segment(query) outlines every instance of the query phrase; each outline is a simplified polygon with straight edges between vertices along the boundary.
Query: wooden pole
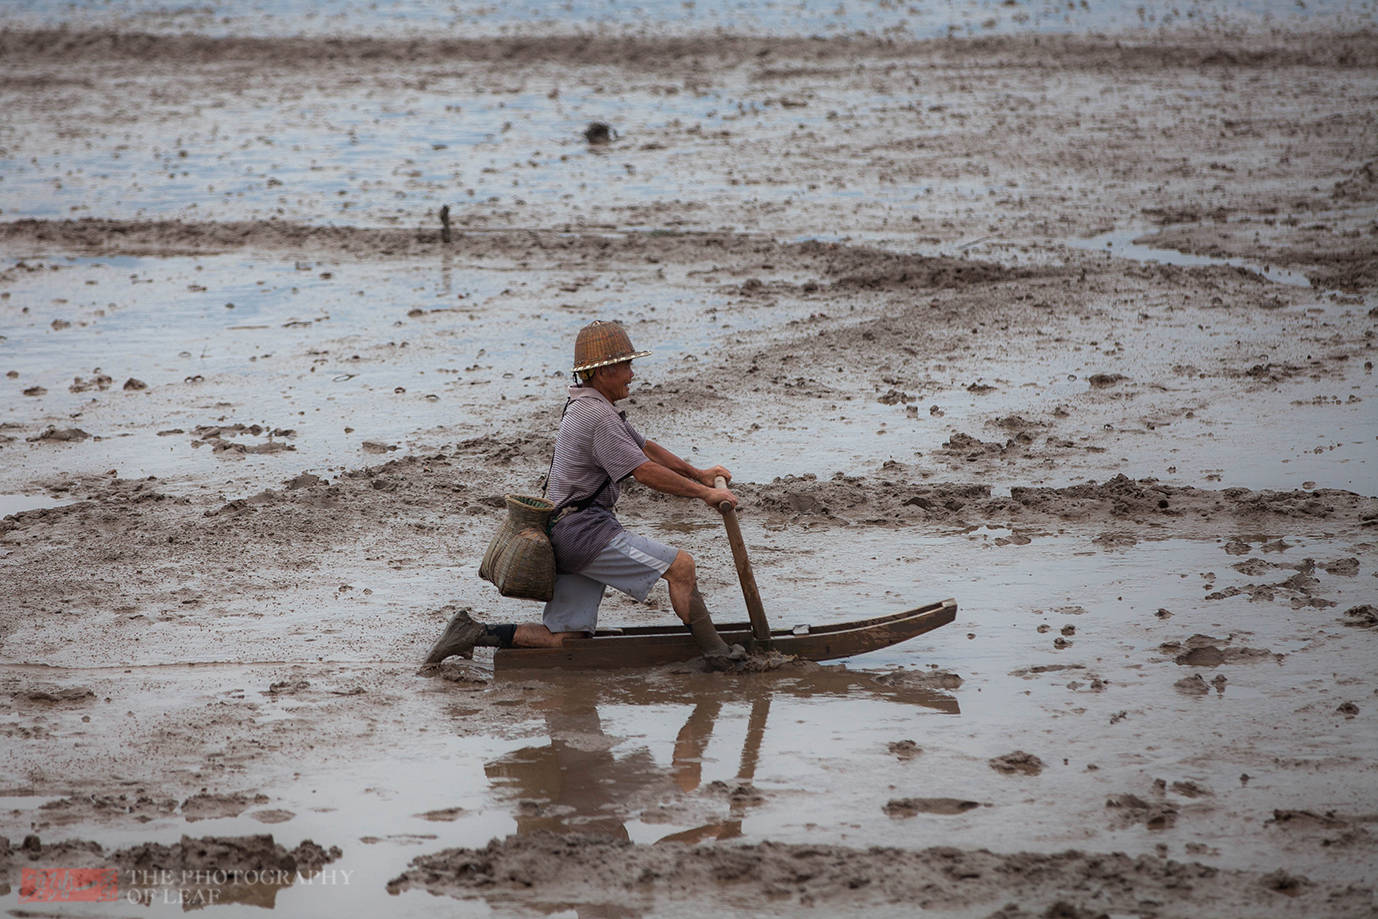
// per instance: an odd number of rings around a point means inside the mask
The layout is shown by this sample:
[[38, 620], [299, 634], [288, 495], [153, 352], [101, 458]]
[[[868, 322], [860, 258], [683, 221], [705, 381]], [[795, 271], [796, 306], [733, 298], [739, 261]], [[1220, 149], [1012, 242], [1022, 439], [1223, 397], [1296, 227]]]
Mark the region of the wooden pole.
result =
[[[767, 650], [771, 647], [770, 629], [756, 584], [735, 510], [729, 502], [723, 502], [718, 506], [723, 517], [752, 628], [753, 637], [758, 648]], [[715, 480], [715, 488], [727, 488], [727, 482], [719, 475]]]

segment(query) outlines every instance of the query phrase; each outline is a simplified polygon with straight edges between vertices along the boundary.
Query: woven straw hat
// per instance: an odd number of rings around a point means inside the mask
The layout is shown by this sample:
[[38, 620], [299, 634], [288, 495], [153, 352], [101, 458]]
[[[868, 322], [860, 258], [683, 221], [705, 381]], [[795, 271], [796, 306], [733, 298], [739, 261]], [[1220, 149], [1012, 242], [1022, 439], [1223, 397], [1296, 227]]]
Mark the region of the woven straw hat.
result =
[[600, 320], [591, 323], [579, 331], [574, 350], [574, 372], [580, 372], [647, 356], [652, 352], [646, 351], [635, 351], [624, 328], [617, 322]]

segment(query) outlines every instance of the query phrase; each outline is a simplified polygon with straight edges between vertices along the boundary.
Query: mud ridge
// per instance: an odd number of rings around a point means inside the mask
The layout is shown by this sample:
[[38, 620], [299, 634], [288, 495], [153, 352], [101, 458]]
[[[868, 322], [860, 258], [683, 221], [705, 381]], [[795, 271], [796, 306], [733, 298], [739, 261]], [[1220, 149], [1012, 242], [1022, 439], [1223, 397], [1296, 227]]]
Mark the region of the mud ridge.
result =
[[642, 264], [649, 256], [661, 260], [694, 261], [711, 260], [718, 265], [780, 263], [819, 273], [841, 289], [887, 289], [897, 287], [955, 287], [1030, 276], [1035, 272], [1005, 268], [993, 262], [893, 253], [867, 247], [813, 242], [781, 244], [760, 236], [717, 232], [610, 232], [519, 228], [473, 230], [458, 226], [452, 244], [442, 243], [438, 229], [389, 229], [348, 226], [319, 226], [272, 220], [216, 223], [91, 219], [57, 221], [25, 219], [0, 223], [0, 241], [103, 255], [170, 255], [215, 254], [242, 249], [335, 253], [360, 258], [400, 258], [449, 249], [470, 258], [532, 259], [559, 264], [596, 262], [603, 267], [612, 259]]
[[1060, 901], [1102, 912], [1140, 913], [1144, 901], [1173, 902], [1176, 914], [1229, 914], [1233, 916], [1275, 916], [1281, 911], [1318, 916], [1352, 915], [1369, 907], [1371, 891], [1356, 887], [1337, 888], [1296, 877], [1285, 892], [1267, 875], [1145, 856], [1077, 852], [1004, 854], [947, 847], [913, 850], [771, 843], [695, 847], [677, 843], [644, 845], [597, 836], [539, 833], [498, 839], [479, 849], [451, 849], [418, 858], [387, 886], [392, 894], [415, 888], [460, 898], [481, 894], [491, 902], [519, 895], [524, 903], [557, 901], [566, 906], [628, 901], [718, 903], [742, 907], [765, 898], [773, 904], [860, 909], [873, 905], [911, 903], [921, 909], [967, 909], [1016, 902], [1040, 912]]
[[1196, 521], [1259, 523], [1270, 521], [1323, 520], [1371, 526], [1378, 522], [1378, 499], [1336, 489], [1278, 491], [1229, 488], [1218, 491], [1164, 484], [1155, 479], [1132, 480], [1120, 474], [1104, 482], [1063, 487], [1012, 487], [1010, 497], [992, 497], [990, 486], [953, 483], [918, 484], [884, 476], [858, 478], [839, 473], [826, 482], [809, 475], [778, 478], [763, 486], [738, 486], [740, 491], [750, 496], [754, 507], [795, 520], [808, 518], [872, 524], [922, 522], [1029, 524], [1041, 520], [1100, 522], [1131, 519], [1137, 522], [1157, 522], [1187, 530]]
[[6, 837], [0, 837], [0, 869], [8, 869], [16, 865], [31, 863], [51, 864], [55, 860], [78, 854], [99, 858], [109, 865], [130, 868], [176, 871], [203, 869], [217, 871], [243, 871], [273, 868], [294, 872], [310, 873], [339, 858], [342, 853], [339, 847], [324, 848], [308, 839], [291, 850], [276, 842], [270, 833], [239, 837], [183, 837], [175, 844], [147, 843], [107, 852], [98, 843], [79, 840], [45, 844], [37, 835], [27, 836], [17, 848]]
[[760, 64], [773, 58], [848, 62], [864, 57], [881, 60], [909, 58], [1044, 67], [1055, 54], [1060, 68], [1153, 70], [1208, 67], [1242, 69], [1293, 67], [1370, 68], [1378, 64], [1378, 31], [1254, 36], [1214, 34], [1154, 35], [1152, 40], [1129, 35], [1119, 37], [1030, 35], [902, 41], [861, 35], [836, 38], [759, 36], [747, 34], [717, 34], [670, 37], [575, 35], [420, 39], [376, 37], [266, 37], [181, 35], [59, 28], [0, 30], [0, 54], [15, 63], [71, 59], [162, 60], [194, 65], [230, 61], [253, 62], [276, 69], [317, 66], [321, 63], [399, 63], [410, 67], [462, 62], [513, 63], [532, 61], [654, 69], [677, 63], [698, 69], [703, 61]]

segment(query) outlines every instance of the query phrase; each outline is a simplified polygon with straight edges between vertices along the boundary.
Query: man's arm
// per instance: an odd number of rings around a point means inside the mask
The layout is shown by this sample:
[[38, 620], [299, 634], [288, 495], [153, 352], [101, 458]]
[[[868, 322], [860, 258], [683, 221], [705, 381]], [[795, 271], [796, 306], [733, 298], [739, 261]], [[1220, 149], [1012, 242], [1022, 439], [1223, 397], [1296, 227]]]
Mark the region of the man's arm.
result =
[[700, 469], [691, 465], [661, 445], [647, 438], [643, 450], [648, 458], [672, 472], [711, 488], [714, 484], [715, 477], [720, 476], [730, 483], [732, 477], [729, 471], [720, 465], [705, 469]]
[[[715, 510], [724, 500], [735, 508], [738, 503], [736, 496], [726, 488], [720, 489], [707, 486], [693, 478], [675, 471], [653, 459], [649, 459], [634, 470], [633, 474], [637, 481], [660, 492], [672, 495], [699, 498]], [[647, 447], [651, 447], [651, 442], [647, 441]]]

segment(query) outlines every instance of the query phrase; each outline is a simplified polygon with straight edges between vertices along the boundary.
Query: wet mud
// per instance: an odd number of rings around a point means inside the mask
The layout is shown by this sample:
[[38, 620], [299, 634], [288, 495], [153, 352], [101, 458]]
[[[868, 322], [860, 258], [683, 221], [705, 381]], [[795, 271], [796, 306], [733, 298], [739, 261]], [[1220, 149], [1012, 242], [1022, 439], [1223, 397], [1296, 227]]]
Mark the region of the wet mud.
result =
[[1002, 855], [947, 847], [911, 850], [876, 847], [864, 851], [825, 845], [763, 843], [722, 847], [644, 846], [598, 837], [539, 834], [496, 839], [481, 849], [450, 850], [417, 859], [411, 868], [388, 883], [397, 892], [413, 888], [460, 896], [484, 895], [537, 916], [552, 908], [589, 908], [604, 904], [634, 909], [642, 903], [747, 907], [756, 902], [771, 910], [803, 907], [890, 915], [896, 903], [928, 911], [990, 910], [986, 915], [1007, 915], [1005, 904], [1017, 904], [1018, 915], [1097, 915], [1141, 912], [1146, 901], [1174, 904], [1162, 915], [1218, 914], [1271, 917], [1280, 909], [1318, 910], [1338, 915], [1369, 908], [1367, 892], [1319, 887], [1303, 877], [1283, 874], [1258, 875], [1153, 857], [1080, 853]]
[[[1377, 514], [1372, 100], [1378, 89], [1378, 41], [1371, 31], [1239, 30], [1202, 24], [1178, 31], [959, 38], [692, 36], [265, 37], [29, 28], [0, 30], [0, 382], [0, 854], [11, 897], [30, 866], [302, 872], [221, 900], [311, 914], [691, 915], [908, 915], [916, 906], [950, 916], [1360, 916], [1373, 912]], [[768, 658], [727, 674], [686, 665], [604, 674], [494, 674], [489, 655], [419, 667], [453, 604], [493, 621], [534, 621], [538, 607], [500, 598], [474, 574], [509, 494], [540, 491], [578, 327], [613, 316], [650, 350], [623, 405], [641, 430], [697, 463], [728, 465], [765, 610], [779, 627], [849, 621], [955, 596], [958, 621], [911, 642], [835, 664]], [[619, 510], [630, 528], [691, 552], [715, 619], [743, 620], [745, 606], [716, 513], [630, 485]], [[644, 603], [608, 597], [605, 626], [673, 623], [662, 586]]]

